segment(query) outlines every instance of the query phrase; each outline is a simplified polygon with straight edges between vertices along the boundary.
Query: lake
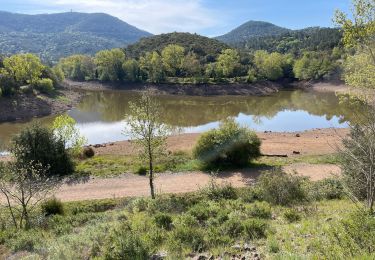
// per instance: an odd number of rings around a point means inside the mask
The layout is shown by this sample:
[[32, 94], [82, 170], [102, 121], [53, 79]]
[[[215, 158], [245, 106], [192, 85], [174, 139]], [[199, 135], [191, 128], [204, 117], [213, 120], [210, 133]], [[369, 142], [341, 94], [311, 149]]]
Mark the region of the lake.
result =
[[[293, 131], [301, 131], [319, 128], [342, 128], [347, 127], [348, 123], [353, 120], [361, 108], [341, 101], [334, 93], [325, 93], [313, 91], [293, 90], [295, 91], [283, 91], [267, 96], [260, 97], [250, 96], [219, 96], [209, 97], [175, 96], [165, 95], [156, 97], [162, 105], [163, 113], [163, 121], [172, 125], [182, 128], [184, 132], [203, 132], [218, 127], [220, 121], [228, 117], [233, 117], [240, 123], [258, 131], [272, 131], [276, 132]], [[89, 92], [77, 107], [67, 113], [77, 121], [82, 134], [86, 136], [90, 144], [105, 143], [127, 139], [122, 133], [126, 125], [123, 119], [129, 111], [129, 101], [133, 101], [139, 98], [139, 93], [122, 91], [104, 91], [100, 92]], [[0, 143], [4, 146], [13, 135], [32, 122], [0, 123]], [[30, 120], [40, 122], [46, 125], [51, 124], [55, 116], [51, 116], [43, 118]]]

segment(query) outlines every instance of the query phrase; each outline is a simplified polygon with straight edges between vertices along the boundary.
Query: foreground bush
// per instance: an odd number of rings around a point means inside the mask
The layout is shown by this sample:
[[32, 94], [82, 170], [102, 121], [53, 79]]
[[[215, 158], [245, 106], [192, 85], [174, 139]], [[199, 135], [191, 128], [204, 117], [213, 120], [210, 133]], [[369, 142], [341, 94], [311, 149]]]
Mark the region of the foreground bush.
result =
[[55, 198], [52, 198], [42, 203], [41, 206], [42, 212], [46, 215], [44, 216], [59, 215], [64, 215], [64, 208], [63, 203], [59, 200]]
[[33, 163], [40, 164], [44, 167], [48, 167], [47, 172], [50, 176], [64, 176], [72, 174], [74, 171], [74, 164], [69, 154], [66, 150], [64, 141], [54, 135], [53, 131], [45, 127], [34, 124], [34, 125], [25, 129], [18, 135], [13, 138], [10, 151], [14, 154], [16, 161], [22, 165], [26, 165], [29, 163]]
[[232, 166], [243, 166], [248, 164], [252, 160], [260, 156], [260, 149], [261, 141], [254, 132], [245, 127], [241, 127], [232, 119], [228, 119], [221, 124], [219, 128], [204, 133], [200, 138], [193, 152], [194, 156], [202, 162], [205, 166], [209, 167]]
[[288, 205], [297, 202], [301, 202], [307, 199], [307, 193], [304, 186], [306, 178], [295, 175], [288, 174], [283, 172], [281, 168], [278, 168], [273, 170], [264, 172], [261, 175], [258, 179], [257, 188], [262, 199], [270, 203], [280, 205]]

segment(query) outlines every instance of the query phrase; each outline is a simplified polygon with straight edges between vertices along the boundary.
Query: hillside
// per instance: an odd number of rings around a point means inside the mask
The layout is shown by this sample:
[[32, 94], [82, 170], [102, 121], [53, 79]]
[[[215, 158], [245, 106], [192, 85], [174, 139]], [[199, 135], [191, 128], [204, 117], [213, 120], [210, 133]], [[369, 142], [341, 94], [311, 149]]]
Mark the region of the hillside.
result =
[[215, 38], [227, 44], [232, 44], [238, 42], [243, 42], [255, 37], [259, 37], [279, 35], [290, 31], [291, 30], [281, 27], [277, 26], [271, 23], [259, 21], [249, 21], [236, 28], [230, 32], [224, 35]]
[[250, 40], [233, 43], [232, 46], [243, 49], [252, 50], [266, 50], [270, 52], [276, 51], [282, 53], [292, 53], [299, 54], [302, 50], [315, 51], [321, 51], [332, 50], [335, 46], [341, 46], [342, 34], [339, 29], [331, 28], [312, 27], [306, 29], [290, 31], [280, 35], [257, 37], [255, 37]]
[[215, 56], [220, 53], [222, 49], [230, 48], [229, 46], [217, 40], [209, 38], [195, 34], [185, 33], [176, 33], [171, 33], [158, 35], [151, 37], [141, 39], [140, 41], [127, 47], [126, 50], [127, 55], [131, 57], [136, 58], [147, 52], [154, 51], [160, 51], [168, 45], [171, 44], [177, 44], [184, 47], [186, 51], [192, 51], [201, 56]]
[[0, 12], [0, 53], [7, 54], [12, 54], [20, 52], [31, 52], [39, 54], [44, 60], [51, 61], [55, 61], [61, 57], [78, 53], [87, 54], [93, 54], [102, 49], [120, 47], [138, 41], [140, 38], [150, 36], [151, 34], [141, 30], [119, 19], [109, 15], [101, 13], [95, 13], [91, 14], [74, 12], [53, 14], [29, 15], [4, 12]]

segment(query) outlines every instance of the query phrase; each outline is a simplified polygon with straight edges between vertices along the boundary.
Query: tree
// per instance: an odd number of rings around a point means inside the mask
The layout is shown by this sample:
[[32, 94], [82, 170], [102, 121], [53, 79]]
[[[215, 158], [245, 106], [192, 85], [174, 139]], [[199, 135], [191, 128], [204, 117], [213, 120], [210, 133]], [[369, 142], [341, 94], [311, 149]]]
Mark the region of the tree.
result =
[[270, 54], [268, 52], [264, 51], [256, 51], [255, 54], [254, 58], [254, 62], [258, 72], [258, 76], [265, 79], [272, 80], [276, 80], [284, 76], [284, 68], [286, 65], [286, 60], [284, 56], [282, 54], [274, 52]]
[[30, 228], [31, 226], [30, 214], [39, 204], [42, 201], [56, 188], [61, 184], [62, 179], [55, 176], [54, 177], [47, 175], [47, 168], [40, 164], [31, 162], [24, 164], [20, 164], [16, 162], [11, 162], [7, 164], [0, 165], [0, 192], [4, 195], [11, 218], [16, 228]]
[[44, 67], [39, 58], [32, 54], [18, 54], [4, 59], [3, 63], [4, 67], [0, 73], [11, 76], [18, 84], [28, 84], [32, 85], [37, 82], [40, 78], [42, 74]]
[[77, 80], [81, 81], [95, 78], [95, 64], [93, 60], [90, 56], [82, 55], [73, 55], [68, 57], [60, 59], [60, 60], [56, 68], [60, 69], [64, 73], [65, 77], [75, 80]]
[[233, 76], [233, 73], [236, 67], [239, 66], [240, 57], [237, 51], [233, 49], [225, 49], [219, 56], [217, 62], [217, 69], [221, 75], [225, 77], [229, 77]]
[[362, 116], [358, 123], [351, 126], [349, 137], [343, 139], [343, 148], [339, 149], [340, 154], [343, 179], [344, 183], [352, 198], [358, 202], [365, 201], [365, 205], [371, 213], [374, 213], [375, 191], [375, 111], [370, 110]]
[[149, 81], [153, 82], [154, 83], [160, 83], [164, 78], [163, 64], [161, 56], [155, 51], [151, 53], [150, 52], [146, 53], [145, 56], [141, 57], [140, 62], [140, 67], [143, 72], [147, 75]]
[[81, 135], [78, 128], [76, 126], [77, 122], [73, 118], [68, 115], [61, 115], [54, 119], [52, 128], [54, 132], [58, 139], [65, 142], [65, 147], [69, 147], [72, 155], [77, 156], [82, 152], [83, 147], [87, 141], [86, 138]]
[[125, 131], [126, 134], [129, 134], [139, 149], [139, 155], [142, 160], [148, 162], [149, 172], [149, 181], [151, 196], [155, 200], [154, 177], [154, 172], [155, 162], [165, 153], [167, 135], [171, 133], [172, 129], [169, 125], [163, 123], [161, 119], [162, 113], [159, 103], [153, 97], [154, 93], [150, 90], [146, 90], [137, 102], [129, 102], [130, 113], [127, 117], [128, 127]]
[[312, 52], [304, 53], [303, 57], [297, 60], [294, 65], [293, 70], [295, 77], [301, 80], [319, 79], [327, 75], [332, 71], [334, 67], [329, 59], [324, 55], [318, 53]]
[[12, 140], [10, 150], [14, 157], [16, 162], [21, 165], [26, 165], [31, 164], [40, 165], [45, 168], [48, 168], [47, 172], [49, 176], [66, 176], [72, 174], [74, 171], [74, 164], [69, 153], [66, 150], [65, 141], [54, 134], [52, 130], [42, 126], [35, 124], [22, 130], [20, 134], [16, 135]]
[[197, 76], [201, 75], [201, 66], [199, 60], [198, 60], [196, 55], [192, 52], [189, 52], [185, 57], [183, 61], [182, 68], [183, 73], [187, 76]]
[[123, 64], [123, 66], [122, 66], [125, 73], [125, 78], [127, 81], [134, 82], [138, 81], [140, 76], [140, 70], [138, 62], [134, 59], [130, 59], [132, 60], [126, 60]]
[[[354, 86], [375, 87], [375, 82], [372, 75], [374, 75], [375, 69], [375, 0], [353, 0], [352, 19], [348, 18], [346, 14], [341, 11], [336, 11], [335, 20], [338, 25], [342, 27], [343, 33], [343, 41], [346, 47], [350, 48], [352, 47], [356, 48], [358, 57], [351, 58], [346, 65], [345, 75], [345, 81], [350, 85]], [[371, 75], [370, 79], [366, 79], [367, 75]], [[353, 68], [357, 65], [362, 65], [359, 67]]]
[[125, 54], [123, 50], [118, 48], [110, 50], [105, 50], [98, 52], [95, 56], [95, 63], [97, 67], [99, 79], [105, 81], [123, 81], [125, 74], [122, 66], [125, 61]]
[[182, 47], [178, 45], [172, 44], [170, 44], [163, 49], [161, 54], [163, 65], [167, 73], [172, 76], [178, 76], [183, 65], [185, 49]]

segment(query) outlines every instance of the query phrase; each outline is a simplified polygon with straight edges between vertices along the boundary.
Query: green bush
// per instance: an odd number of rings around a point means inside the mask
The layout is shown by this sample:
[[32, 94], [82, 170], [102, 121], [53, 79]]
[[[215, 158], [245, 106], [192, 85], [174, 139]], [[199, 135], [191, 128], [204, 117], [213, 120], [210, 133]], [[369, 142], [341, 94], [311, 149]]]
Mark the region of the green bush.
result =
[[115, 227], [111, 230], [104, 247], [104, 258], [110, 260], [122, 259], [125, 260], [142, 260], [150, 258], [150, 253], [147, 247], [137, 234], [133, 231], [131, 229], [127, 223], [120, 225]]
[[297, 222], [301, 220], [301, 216], [298, 211], [297, 211], [294, 209], [287, 209], [284, 213], [283, 215], [286, 220], [290, 223], [295, 222]]
[[63, 203], [59, 200], [55, 198], [52, 198], [42, 203], [41, 206], [42, 212], [43, 212], [45, 216], [58, 215], [64, 215], [64, 208]]
[[17, 83], [15, 81], [12, 77], [1, 75], [0, 78], [0, 87], [2, 95], [3, 96], [5, 97], [10, 96], [15, 94], [18, 87]]
[[15, 136], [12, 140], [11, 148], [10, 150], [15, 157], [16, 161], [22, 165], [25, 165], [29, 163], [39, 163], [44, 167], [48, 167], [47, 173], [51, 176], [64, 176], [72, 174], [74, 171], [74, 165], [70, 155], [65, 148], [65, 142], [55, 136], [52, 130], [42, 126], [35, 124], [22, 130], [20, 134]]
[[155, 223], [157, 227], [162, 228], [168, 230], [170, 229], [173, 221], [172, 222], [172, 218], [169, 214], [163, 213], [159, 213], [154, 216], [154, 223]]
[[141, 176], [146, 176], [148, 171], [148, 169], [146, 167], [142, 166], [137, 169], [136, 174], [140, 175]]
[[168, 243], [169, 248], [174, 252], [178, 251], [182, 251], [185, 247], [193, 252], [200, 252], [206, 248], [206, 245], [204, 239], [204, 233], [201, 229], [187, 225], [176, 225], [174, 229], [171, 232]]
[[261, 174], [256, 185], [259, 190], [260, 195], [262, 199], [270, 203], [280, 205], [287, 205], [298, 202], [304, 202], [307, 198], [307, 193], [305, 188], [306, 178], [295, 175], [284, 173], [281, 168], [277, 168], [270, 171], [266, 171]]
[[266, 202], [256, 202], [252, 204], [248, 207], [247, 211], [250, 216], [255, 218], [266, 219], [270, 219], [272, 216], [271, 206]]
[[268, 228], [268, 223], [263, 220], [253, 218], [255, 219], [250, 219], [246, 220], [243, 222], [244, 232], [246, 236], [250, 239], [258, 239], [266, 237], [266, 232]]
[[42, 78], [44, 79], [39, 79], [36, 83], [34, 87], [38, 90], [43, 93], [49, 94], [50, 93], [54, 90], [54, 85], [52, 80], [48, 78]]
[[309, 188], [310, 197], [314, 200], [319, 200], [326, 199], [330, 200], [343, 198], [345, 194], [343, 186], [341, 180], [337, 179], [325, 179], [320, 181], [314, 182], [312, 182]]
[[238, 238], [242, 233], [244, 229], [244, 227], [242, 223], [242, 220], [236, 216], [230, 218], [225, 222], [222, 224], [221, 228], [224, 234], [225, 234], [232, 238]]
[[233, 200], [238, 198], [236, 190], [230, 183], [226, 183], [221, 185], [215, 182], [215, 180], [211, 180], [209, 184], [206, 188], [202, 190], [202, 192], [208, 199], [217, 201], [222, 199], [227, 200]]
[[204, 166], [209, 168], [225, 166], [243, 166], [248, 164], [251, 160], [260, 156], [260, 148], [261, 142], [256, 133], [244, 127], [240, 127], [233, 119], [229, 119], [221, 123], [219, 129], [211, 130], [203, 134], [199, 139], [193, 151], [194, 157], [202, 162]]

